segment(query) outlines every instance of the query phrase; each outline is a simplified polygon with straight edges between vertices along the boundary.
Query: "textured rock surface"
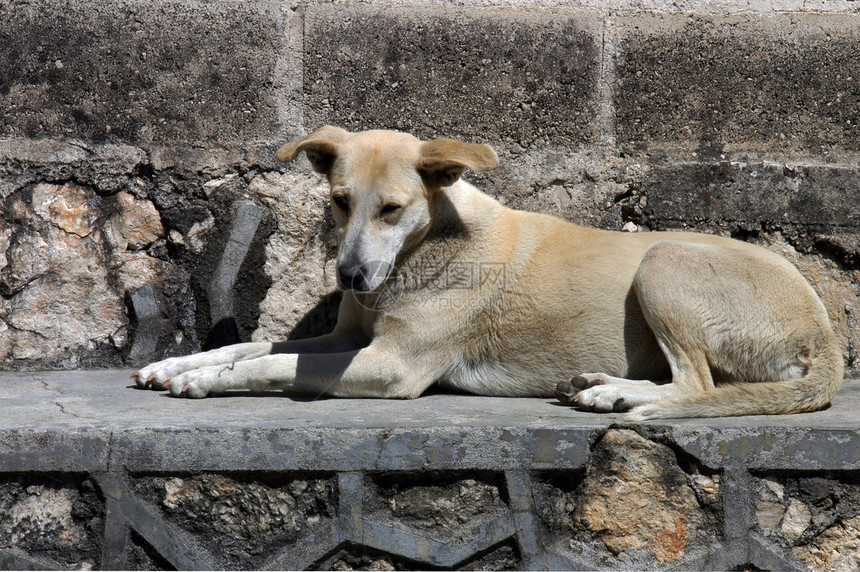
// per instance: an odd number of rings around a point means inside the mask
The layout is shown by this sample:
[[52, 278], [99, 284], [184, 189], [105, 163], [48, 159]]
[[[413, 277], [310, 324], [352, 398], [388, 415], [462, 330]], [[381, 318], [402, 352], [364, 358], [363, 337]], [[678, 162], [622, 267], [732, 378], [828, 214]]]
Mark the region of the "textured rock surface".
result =
[[337, 291], [334, 261], [336, 243], [333, 231], [333, 223], [328, 206], [328, 185], [317, 175], [291, 171], [283, 174], [269, 173], [258, 176], [251, 181], [249, 190], [260, 198], [261, 203], [274, 213], [278, 221], [278, 229], [267, 241], [264, 272], [273, 282], [260, 305], [260, 324], [252, 337], [256, 340], [265, 340], [304, 337], [329, 331], [334, 326], [339, 298]]
[[600, 47], [597, 42], [600, 20], [584, 13], [521, 11], [505, 9], [475, 11], [467, 8], [412, 9], [314, 6], [307, 11], [304, 64], [307, 119], [311, 125], [331, 122], [354, 130], [381, 127], [410, 131], [425, 138], [446, 132], [450, 136], [511, 142], [523, 148], [553, 144], [577, 147], [596, 141], [596, 87], [599, 75]]
[[431, 478], [418, 478], [411, 480], [400, 478], [380, 478], [375, 481], [381, 498], [384, 499], [387, 511], [394, 520], [405, 522], [419, 528], [439, 528], [454, 531], [465, 526], [469, 528], [482, 521], [500, 517], [504, 510], [505, 504], [500, 497], [499, 486], [469, 478], [453, 480], [442, 475], [436, 475]]
[[757, 485], [756, 519], [759, 529], [769, 536], [777, 539], [791, 548], [792, 555], [816, 569], [851, 571], [860, 569], [860, 507], [856, 506], [860, 498], [860, 485], [855, 478], [830, 479], [817, 477], [790, 479], [763, 479]]
[[629, 551], [631, 558], [644, 564], [652, 558], [661, 563], [670, 563], [684, 557], [688, 544], [700, 547], [714, 540], [717, 507], [719, 503], [719, 476], [689, 475], [679, 467], [675, 453], [668, 447], [645, 439], [633, 431], [610, 429], [596, 446], [593, 453], [594, 462], [577, 491], [575, 506], [570, 514], [569, 529], [578, 543], [583, 536], [593, 538], [614, 556]]
[[[277, 103], [270, 77], [283, 40], [283, 19], [277, 4], [234, 2], [224, 4], [193, 1], [155, 3], [120, 0], [105, 3], [82, 0], [61, 6], [45, 2], [34, 4], [4, 3], [0, 10], [0, 66], [6, 71], [0, 84], [0, 136], [38, 138], [65, 136], [97, 141], [113, 139], [136, 143], [168, 140], [186, 142], [206, 141], [208, 147], [218, 140], [235, 142], [270, 137], [278, 124]], [[223, 49], [224, 38], [230, 38], [231, 49]]]
[[838, 157], [841, 151], [860, 151], [860, 93], [857, 89], [856, 64], [860, 54], [855, 20], [821, 15], [718, 16], [639, 14], [618, 19], [621, 39], [616, 100], [619, 144], [644, 150], [670, 145], [707, 155], [743, 151], [791, 152]]
[[[0, 272], [0, 287], [5, 295], [0, 301], [0, 318], [5, 324], [9, 342], [0, 359], [24, 360], [37, 359], [50, 363], [75, 367], [83, 363], [96, 364], [100, 353], [109, 364], [111, 353], [125, 342], [128, 322], [122, 298], [109, 284], [110, 263], [105, 261], [109, 256], [94, 225], [101, 215], [100, 200], [92, 190], [71, 184], [63, 185], [38, 184], [28, 191], [12, 195], [5, 202], [11, 220], [5, 266]], [[135, 281], [146, 280], [145, 276], [134, 275]], [[113, 263], [123, 266], [122, 257]]]
[[860, 570], [860, 516], [836, 523], [822, 532], [806, 546], [793, 548], [793, 554], [800, 559], [817, 569], [830, 570], [837, 572], [851, 572]]
[[99, 537], [104, 515], [91, 483], [76, 481], [60, 481], [38, 477], [16, 477], [0, 480], [0, 549], [13, 549], [22, 553], [61, 562], [67, 567], [81, 569], [92, 569], [98, 560], [100, 543]]
[[172, 522], [199, 537], [202, 542], [215, 542], [227, 567], [246, 568], [261, 564], [277, 545], [291, 542], [312, 532], [322, 522], [331, 520], [337, 514], [336, 487], [332, 481], [319, 479], [311, 480], [295, 479], [284, 482], [280, 479], [262, 478], [248, 480], [216, 474], [206, 474], [187, 478], [143, 478], [136, 483], [135, 492], [164, 511]]

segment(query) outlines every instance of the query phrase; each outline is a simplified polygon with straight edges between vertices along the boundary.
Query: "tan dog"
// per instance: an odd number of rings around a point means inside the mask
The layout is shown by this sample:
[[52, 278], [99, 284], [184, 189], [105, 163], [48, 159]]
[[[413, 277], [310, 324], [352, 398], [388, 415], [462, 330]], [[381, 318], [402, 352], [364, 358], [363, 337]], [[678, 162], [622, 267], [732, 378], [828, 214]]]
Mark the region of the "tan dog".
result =
[[328, 177], [339, 245], [337, 263], [340, 286], [345, 290], [334, 332], [317, 338], [277, 343], [244, 343], [148, 365], [134, 375], [138, 384], [194, 398], [231, 389], [276, 389], [355, 397], [416, 398], [434, 383], [482, 395], [551, 397], [557, 386], [560, 399], [594, 411], [631, 410], [627, 419], [793, 413], [820, 409], [832, 399], [843, 377], [843, 357], [821, 301], [796, 269], [783, 258], [760, 247], [722, 237], [690, 233], [621, 233], [583, 228], [551, 216], [510, 210], [459, 178], [464, 170], [486, 171], [496, 166], [498, 157], [490, 147], [442, 139], [423, 142], [407, 134], [383, 131], [352, 133], [333, 127], [325, 127], [278, 150], [278, 159], [289, 162], [304, 150], [314, 169]]

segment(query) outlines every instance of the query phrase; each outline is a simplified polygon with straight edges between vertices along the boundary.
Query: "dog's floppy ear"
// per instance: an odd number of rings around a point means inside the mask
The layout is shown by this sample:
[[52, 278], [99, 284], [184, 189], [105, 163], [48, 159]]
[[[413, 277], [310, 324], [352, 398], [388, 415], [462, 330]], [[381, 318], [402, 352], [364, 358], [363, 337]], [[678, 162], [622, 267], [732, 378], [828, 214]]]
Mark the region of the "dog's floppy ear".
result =
[[338, 145], [347, 139], [349, 134], [346, 130], [332, 126], [323, 126], [312, 133], [296, 141], [283, 145], [277, 152], [277, 159], [283, 162], [292, 162], [301, 151], [305, 152], [314, 170], [323, 174], [328, 174], [338, 153]]
[[449, 186], [456, 182], [466, 168], [479, 172], [489, 171], [498, 165], [498, 158], [494, 150], [489, 145], [467, 143], [445, 138], [438, 138], [422, 144], [417, 168], [428, 187], [440, 187]]

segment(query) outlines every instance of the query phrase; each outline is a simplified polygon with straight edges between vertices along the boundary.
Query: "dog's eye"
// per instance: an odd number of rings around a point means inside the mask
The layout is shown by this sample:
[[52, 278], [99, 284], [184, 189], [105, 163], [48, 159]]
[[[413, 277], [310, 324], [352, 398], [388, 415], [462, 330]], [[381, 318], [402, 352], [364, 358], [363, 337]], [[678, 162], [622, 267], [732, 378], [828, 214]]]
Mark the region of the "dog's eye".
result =
[[383, 217], [394, 213], [401, 209], [401, 205], [394, 203], [388, 203], [381, 208], [380, 215]]
[[336, 207], [347, 213], [349, 212], [349, 202], [348, 198], [344, 195], [336, 195], [332, 197], [332, 201]]

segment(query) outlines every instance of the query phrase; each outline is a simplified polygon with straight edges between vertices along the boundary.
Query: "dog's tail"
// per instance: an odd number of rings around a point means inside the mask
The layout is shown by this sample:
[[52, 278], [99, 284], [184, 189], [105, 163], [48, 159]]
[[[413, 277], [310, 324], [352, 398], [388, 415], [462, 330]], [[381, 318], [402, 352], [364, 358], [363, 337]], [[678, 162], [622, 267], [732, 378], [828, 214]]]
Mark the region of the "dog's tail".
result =
[[821, 342], [811, 356], [806, 374], [800, 379], [770, 382], [722, 384], [712, 389], [663, 400], [633, 408], [625, 418], [631, 421], [642, 421], [651, 419], [730, 416], [799, 413], [819, 410], [829, 403], [839, 388], [844, 375], [844, 363], [840, 345], [831, 331]]

